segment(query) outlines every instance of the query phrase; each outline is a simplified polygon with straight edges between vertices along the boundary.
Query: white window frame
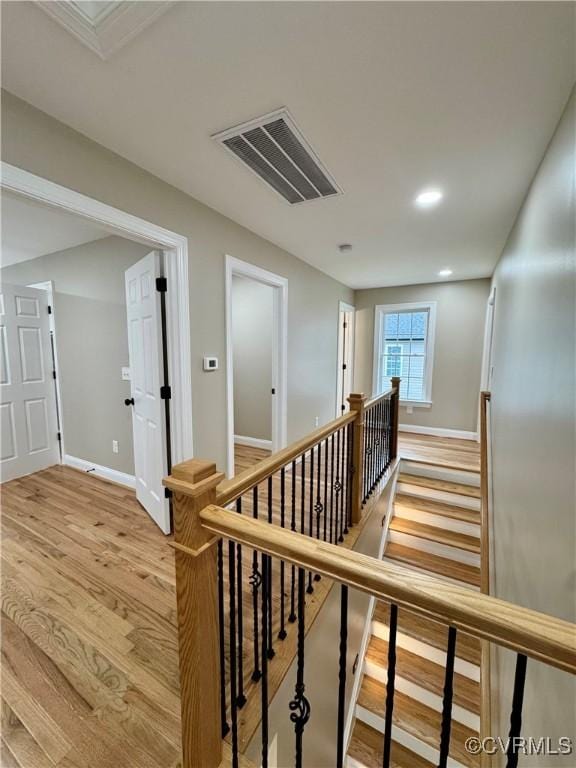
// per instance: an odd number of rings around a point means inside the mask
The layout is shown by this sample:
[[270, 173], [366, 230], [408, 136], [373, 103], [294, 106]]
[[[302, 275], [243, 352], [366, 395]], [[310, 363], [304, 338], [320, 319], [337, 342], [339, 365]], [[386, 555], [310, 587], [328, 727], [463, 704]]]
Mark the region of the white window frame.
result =
[[378, 371], [380, 354], [384, 341], [381, 337], [381, 315], [398, 312], [405, 312], [428, 311], [428, 323], [426, 343], [424, 379], [424, 397], [420, 400], [401, 400], [400, 405], [406, 406], [427, 407], [432, 406], [432, 383], [433, 373], [437, 302], [417, 302], [377, 305], [375, 306], [374, 323], [373, 383], [372, 388], [372, 394], [374, 398], [379, 394], [378, 389]]

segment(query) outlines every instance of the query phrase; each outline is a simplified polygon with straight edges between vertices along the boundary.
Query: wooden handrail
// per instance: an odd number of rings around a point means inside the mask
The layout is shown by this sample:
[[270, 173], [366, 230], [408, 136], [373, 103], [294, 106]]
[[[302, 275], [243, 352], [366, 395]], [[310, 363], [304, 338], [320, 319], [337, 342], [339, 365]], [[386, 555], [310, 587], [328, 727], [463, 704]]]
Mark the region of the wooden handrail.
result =
[[[356, 419], [356, 413], [350, 412], [309, 433], [306, 437], [295, 442], [245, 470], [234, 477], [223, 481], [217, 488], [217, 504], [225, 506], [239, 497], [244, 493], [260, 483], [337, 431]], [[164, 483], [171, 489], [170, 477]], [[184, 490], [180, 483], [178, 488], [172, 489], [183, 492]]]
[[394, 389], [392, 386], [390, 389], [380, 394], [365, 402], [364, 409], [367, 410], [371, 408], [375, 405], [381, 400], [392, 395], [394, 391]]
[[490, 578], [489, 548], [490, 544], [489, 528], [488, 469], [488, 436], [487, 405], [491, 398], [491, 393], [487, 391], [482, 391], [480, 397], [480, 478], [481, 500], [481, 591], [485, 594], [489, 594]]
[[[565, 671], [576, 673], [576, 625], [547, 615], [422, 574], [280, 528], [280, 527], [239, 515], [215, 505], [209, 505], [200, 511], [200, 521], [202, 528], [218, 536], [230, 539], [272, 556], [345, 584], [377, 598], [393, 602], [401, 607], [457, 628], [481, 639], [490, 641]], [[188, 547], [177, 544], [177, 548], [184, 553], [188, 551]]]

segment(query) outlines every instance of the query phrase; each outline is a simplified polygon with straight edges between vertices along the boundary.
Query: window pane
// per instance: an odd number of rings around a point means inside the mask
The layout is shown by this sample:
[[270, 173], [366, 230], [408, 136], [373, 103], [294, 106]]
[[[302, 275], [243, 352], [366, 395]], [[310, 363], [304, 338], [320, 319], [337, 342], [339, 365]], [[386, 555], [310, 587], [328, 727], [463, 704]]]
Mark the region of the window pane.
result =
[[429, 311], [424, 310], [385, 313], [380, 320], [382, 332], [378, 361], [378, 382], [381, 392], [389, 388], [391, 377], [400, 376], [402, 380], [401, 387], [401, 400], [422, 400], [425, 395], [426, 352]]

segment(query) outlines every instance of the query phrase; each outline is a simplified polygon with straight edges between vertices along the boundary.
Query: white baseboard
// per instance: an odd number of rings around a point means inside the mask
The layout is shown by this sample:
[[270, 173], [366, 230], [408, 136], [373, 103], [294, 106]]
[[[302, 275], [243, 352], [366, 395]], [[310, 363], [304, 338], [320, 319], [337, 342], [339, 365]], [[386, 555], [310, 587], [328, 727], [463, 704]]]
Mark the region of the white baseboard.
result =
[[477, 432], [459, 430], [451, 429], [420, 426], [409, 424], [399, 424], [399, 431], [404, 432], [411, 432], [417, 434], [422, 434], [443, 437], [471, 440], [477, 441], [478, 437]]
[[128, 474], [69, 455], [65, 455], [63, 461], [64, 464], [110, 481], [131, 488], [135, 488], [135, 477]]
[[240, 445], [268, 450], [272, 450], [272, 441], [270, 440], [263, 439], [246, 436], [238, 435], [234, 435], [234, 443]]

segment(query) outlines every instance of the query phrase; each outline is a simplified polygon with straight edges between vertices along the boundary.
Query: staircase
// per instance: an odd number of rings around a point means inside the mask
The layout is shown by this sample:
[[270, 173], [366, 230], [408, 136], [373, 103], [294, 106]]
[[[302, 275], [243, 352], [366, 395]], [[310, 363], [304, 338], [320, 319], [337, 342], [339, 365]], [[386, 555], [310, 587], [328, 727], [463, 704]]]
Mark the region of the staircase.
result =
[[[403, 461], [394, 503], [394, 515], [390, 523], [384, 559], [474, 590], [480, 587], [480, 500], [479, 473], [425, 463]], [[396, 649], [396, 677], [393, 716], [391, 764], [395, 768], [431, 768], [438, 763], [442, 704], [448, 631], [447, 627], [399, 608]], [[370, 638], [364, 662], [363, 677], [355, 711], [355, 720], [347, 757], [347, 768], [381, 768], [382, 759], [386, 690], [389, 625], [389, 605], [377, 601], [372, 621]], [[480, 696], [480, 642], [459, 632], [456, 649], [449, 767], [477, 767], [480, 759], [466, 752], [465, 739], [479, 734]]]

